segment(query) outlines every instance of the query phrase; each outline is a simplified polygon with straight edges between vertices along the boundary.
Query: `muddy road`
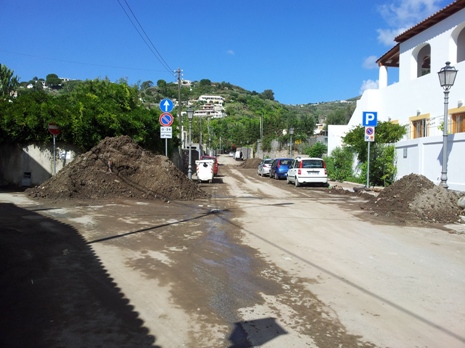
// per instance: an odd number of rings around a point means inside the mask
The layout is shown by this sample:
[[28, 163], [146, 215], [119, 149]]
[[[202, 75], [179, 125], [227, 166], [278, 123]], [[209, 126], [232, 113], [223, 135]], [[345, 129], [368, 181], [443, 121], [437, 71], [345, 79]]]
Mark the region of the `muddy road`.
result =
[[4, 295], [1, 303], [2, 315], [0, 342], [5, 346], [27, 347], [31, 341], [38, 347], [255, 347], [465, 347], [465, 268], [465, 234], [447, 233], [444, 229], [397, 226], [368, 215], [357, 207], [364, 198], [348, 195], [328, 194], [327, 189], [310, 187], [297, 188], [280, 181], [258, 176], [255, 169], [243, 169], [230, 157], [220, 157], [220, 174], [212, 184], [201, 184], [202, 188], [212, 194], [212, 198], [193, 202], [156, 202], [121, 200], [87, 202], [65, 201], [31, 201], [19, 193], [0, 193], [2, 228], [2, 269]]

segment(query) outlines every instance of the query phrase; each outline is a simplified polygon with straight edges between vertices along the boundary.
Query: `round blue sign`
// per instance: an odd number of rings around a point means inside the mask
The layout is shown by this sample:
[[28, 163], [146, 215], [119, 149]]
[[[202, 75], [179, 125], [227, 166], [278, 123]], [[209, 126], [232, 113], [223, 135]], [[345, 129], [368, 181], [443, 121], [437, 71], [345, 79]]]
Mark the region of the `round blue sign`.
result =
[[171, 112], [174, 106], [172, 101], [170, 99], [166, 99], [161, 100], [159, 106], [161, 111], [166, 113]]

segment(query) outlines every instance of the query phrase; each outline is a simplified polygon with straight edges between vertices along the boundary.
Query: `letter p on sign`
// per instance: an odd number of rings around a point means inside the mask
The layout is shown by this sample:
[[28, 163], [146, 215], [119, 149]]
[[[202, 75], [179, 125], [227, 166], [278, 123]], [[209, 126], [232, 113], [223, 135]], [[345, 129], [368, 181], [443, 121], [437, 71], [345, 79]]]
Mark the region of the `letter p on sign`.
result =
[[377, 112], [363, 112], [363, 123], [362, 125], [366, 127], [376, 127], [377, 125]]

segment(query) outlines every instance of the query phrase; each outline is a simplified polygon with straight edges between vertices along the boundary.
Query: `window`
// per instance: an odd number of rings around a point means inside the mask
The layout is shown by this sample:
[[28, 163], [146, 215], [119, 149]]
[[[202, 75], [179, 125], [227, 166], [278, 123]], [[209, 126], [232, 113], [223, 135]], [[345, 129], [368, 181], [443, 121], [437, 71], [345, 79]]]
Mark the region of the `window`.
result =
[[421, 77], [422, 76], [430, 73], [431, 53], [431, 48], [429, 44], [428, 44], [423, 47], [422, 47], [418, 53], [417, 58], [417, 77]]
[[424, 137], [427, 137], [429, 132], [428, 130], [429, 126], [430, 115], [431, 114], [428, 113], [419, 115], [418, 116], [410, 117], [410, 138], [412, 139]]
[[462, 29], [457, 39], [457, 63], [464, 61], [465, 61], [465, 29]]
[[458, 133], [465, 132], [465, 113], [461, 113], [457, 114], [452, 114], [452, 133]]
[[413, 132], [413, 138], [417, 138], [426, 137], [427, 135], [427, 120], [425, 119], [419, 119], [421, 120], [414, 121], [412, 122]]

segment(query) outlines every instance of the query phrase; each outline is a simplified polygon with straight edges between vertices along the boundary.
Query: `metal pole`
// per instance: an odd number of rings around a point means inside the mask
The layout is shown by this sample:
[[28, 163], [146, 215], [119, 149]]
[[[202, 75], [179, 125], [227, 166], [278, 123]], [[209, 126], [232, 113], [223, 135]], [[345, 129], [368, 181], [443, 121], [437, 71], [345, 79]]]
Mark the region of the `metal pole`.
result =
[[368, 141], [368, 150], [367, 167], [367, 171], [366, 184], [366, 188], [369, 188], [370, 186], [369, 178], [370, 164], [370, 141]]
[[188, 171], [188, 179], [192, 180], [192, 158], [191, 153], [192, 149], [192, 141], [191, 137], [192, 129], [192, 118], [189, 118], [189, 152]]
[[449, 90], [445, 88], [444, 93], [444, 111], [443, 134], [443, 153], [442, 164], [441, 181], [440, 185], [446, 189], [448, 188], [447, 181], [447, 158], [448, 136], [448, 100]]
[[168, 157], [168, 140], [169, 139], [165, 138], [165, 156]]
[[199, 155], [202, 156], [202, 116], [199, 116], [200, 120], [200, 134], [199, 139], [200, 137], [199, 151]]
[[54, 175], [56, 175], [56, 135], [53, 135], [53, 149], [54, 165]]

